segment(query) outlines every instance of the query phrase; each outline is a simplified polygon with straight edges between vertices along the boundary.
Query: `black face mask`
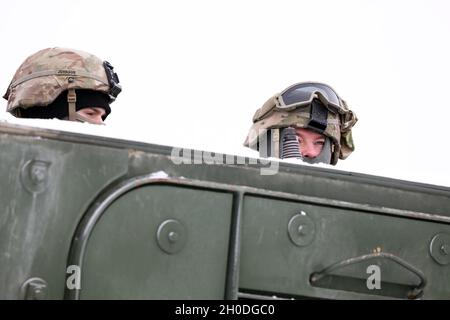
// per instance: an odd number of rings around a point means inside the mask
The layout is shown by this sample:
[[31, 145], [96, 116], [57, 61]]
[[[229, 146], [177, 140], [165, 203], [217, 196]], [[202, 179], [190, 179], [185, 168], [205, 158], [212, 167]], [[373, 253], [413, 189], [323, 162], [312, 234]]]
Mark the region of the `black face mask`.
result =
[[[20, 110], [20, 114], [22, 118], [33, 118], [48, 119], [57, 118], [62, 120], [68, 118], [68, 112], [67, 91], [63, 91], [49, 106], [37, 106]], [[104, 121], [111, 112], [109, 104], [109, 98], [107, 94], [98, 91], [78, 89], [76, 91], [76, 111], [89, 107], [99, 107], [105, 109], [105, 116], [102, 117]]]

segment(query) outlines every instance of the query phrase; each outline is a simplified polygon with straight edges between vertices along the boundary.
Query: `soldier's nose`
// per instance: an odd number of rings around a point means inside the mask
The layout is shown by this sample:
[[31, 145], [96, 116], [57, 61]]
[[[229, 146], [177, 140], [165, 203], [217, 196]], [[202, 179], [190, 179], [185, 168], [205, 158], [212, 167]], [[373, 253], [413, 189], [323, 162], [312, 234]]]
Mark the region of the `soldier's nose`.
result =
[[98, 117], [97, 115], [94, 119], [95, 123], [98, 124], [102, 124], [104, 123], [102, 118], [100, 114]]
[[300, 148], [300, 151], [303, 157], [309, 158], [313, 158], [317, 157], [319, 153], [316, 149], [311, 146], [306, 145], [302, 145]]

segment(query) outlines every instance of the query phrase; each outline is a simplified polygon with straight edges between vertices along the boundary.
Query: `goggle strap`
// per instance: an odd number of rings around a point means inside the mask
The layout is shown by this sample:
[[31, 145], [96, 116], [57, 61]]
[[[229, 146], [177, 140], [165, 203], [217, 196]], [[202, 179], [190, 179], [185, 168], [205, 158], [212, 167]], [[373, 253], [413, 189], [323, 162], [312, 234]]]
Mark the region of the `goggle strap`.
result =
[[[274, 109], [278, 108], [279, 110], [283, 110], [283, 108], [277, 107], [278, 95], [275, 95], [266, 101], [262, 107], [257, 110], [253, 118], [254, 123], [264, 118], [268, 113]], [[337, 106], [332, 106], [338, 110], [332, 111], [338, 114], [344, 114], [350, 113], [346, 106], [345, 101], [341, 100], [344, 104], [344, 108]], [[287, 108], [286, 111], [290, 111], [309, 104], [313, 102], [313, 95], [309, 101], [301, 102], [297, 105], [292, 105], [291, 108]], [[318, 92], [320, 94], [314, 93], [321, 102], [325, 104], [330, 105], [330, 103], [325, 96]]]

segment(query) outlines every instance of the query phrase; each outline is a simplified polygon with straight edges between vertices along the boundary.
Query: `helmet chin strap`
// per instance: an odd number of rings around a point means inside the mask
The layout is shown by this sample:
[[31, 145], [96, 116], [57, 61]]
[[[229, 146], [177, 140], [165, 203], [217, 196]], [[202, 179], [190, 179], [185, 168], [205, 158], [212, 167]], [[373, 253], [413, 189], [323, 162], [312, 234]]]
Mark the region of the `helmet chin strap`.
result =
[[73, 89], [69, 89], [67, 93], [68, 111], [68, 117], [70, 121], [76, 121], [77, 116], [76, 109], [76, 94], [75, 89], [71, 88]]
[[75, 89], [69, 89], [67, 94], [68, 110], [68, 119], [69, 121], [82, 122], [86, 122], [92, 124], [99, 124], [84, 116], [76, 112], [76, 94]]

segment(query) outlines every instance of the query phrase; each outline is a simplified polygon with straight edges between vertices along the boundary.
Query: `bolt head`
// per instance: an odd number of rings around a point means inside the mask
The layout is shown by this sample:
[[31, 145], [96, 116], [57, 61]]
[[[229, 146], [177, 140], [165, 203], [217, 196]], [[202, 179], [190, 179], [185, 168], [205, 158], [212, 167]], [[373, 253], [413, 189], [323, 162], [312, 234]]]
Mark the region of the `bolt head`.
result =
[[297, 230], [298, 234], [302, 236], [304, 236], [308, 234], [308, 226], [306, 225], [299, 225], [298, 229]]
[[178, 233], [177, 233], [173, 231], [171, 231], [170, 233], [169, 231], [168, 237], [169, 241], [173, 243], [177, 242], [179, 238], [179, 237]]

